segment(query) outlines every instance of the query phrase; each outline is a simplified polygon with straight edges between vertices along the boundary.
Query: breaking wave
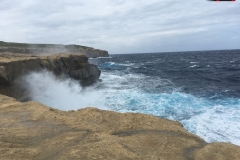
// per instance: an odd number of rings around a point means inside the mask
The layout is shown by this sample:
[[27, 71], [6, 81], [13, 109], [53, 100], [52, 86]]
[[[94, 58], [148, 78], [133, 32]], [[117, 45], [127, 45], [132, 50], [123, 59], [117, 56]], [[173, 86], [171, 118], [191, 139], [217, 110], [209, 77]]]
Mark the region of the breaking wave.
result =
[[[25, 86], [30, 94], [30, 99], [36, 101], [40, 102], [48, 106], [50, 106], [58, 109], [67, 111], [68, 110], [76, 110], [82, 108], [88, 107], [89, 106], [93, 106], [94, 102], [99, 99], [101, 95], [100, 95], [96, 92], [94, 92], [93, 88], [90, 87], [86, 89], [83, 89], [79, 83], [79, 82], [69, 78], [61, 79], [58, 78], [54, 76], [51, 72], [44, 70], [45, 71], [38, 72], [34, 72], [30, 73], [21, 79], [21, 83]], [[103, 107], [97, 106], [102, 109], [107, 109], [106, 107], [102, 106]]]

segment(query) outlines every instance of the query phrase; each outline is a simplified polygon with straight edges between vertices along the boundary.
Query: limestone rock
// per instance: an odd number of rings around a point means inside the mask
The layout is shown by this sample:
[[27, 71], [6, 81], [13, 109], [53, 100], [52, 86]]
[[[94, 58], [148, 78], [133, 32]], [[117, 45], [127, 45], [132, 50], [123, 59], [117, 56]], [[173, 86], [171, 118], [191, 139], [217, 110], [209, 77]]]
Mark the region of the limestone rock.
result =
[[230, 160], [238, 160], [240, 156], [240, 146], [224, 143], [207, 143], [202, 139], [197, 136], [187, 132], [180, 123], [144, 114], [126, 113], [118, 113], [110, 111], [105, 111], [94, 108], [87, 108], [76, 111], [62, 111], [45, 106], [37, 102], [27, 102], [21, 103], [12, 98], [6, 96], [0, 95], [0, 159], [10, 159], [14, 160], [23, 159], [79, 159], [88, 160], [86, 159], [110, 160], [114, 159], [119, 160], [143, 160], [147, 159], [152, 160], [215, 160], [223, 159]]
[[0, 85], [10, 85], [19, 77], [31, 71], [36, 71], [42, 69], [47, 69], [51, 71], [57, 75], [68, 75], [73, 78], [78, 80], [82, 80], [84, 84], [90, 84], [96, 82], [99, 78], [100, 74], [100, 70], [98, 69], [96, 65], [92, 65], [88, 63], [88, 59], [85, 55], [79, 54], [56, 54], [49, 56], [40, 56], [26, 55], [12, 54], [14, 53], [2, 54], [0, 52]]
[[47, 55], [53, 53], [81, 53], [87, 56], [88, 57], [96, 58], [97, 57], [108, 57], [109, 55], [107, 51], [103, 50], [95, 49], [91, 47], [89, 47], [78, 45], [71, 45], [51, 44], [36, 44], [18, 43], [6, 42], [0, 41], [0, 53], [8, 52], [12, 53], [25, 54], [37, 54], [35, 55], [43, 54]]

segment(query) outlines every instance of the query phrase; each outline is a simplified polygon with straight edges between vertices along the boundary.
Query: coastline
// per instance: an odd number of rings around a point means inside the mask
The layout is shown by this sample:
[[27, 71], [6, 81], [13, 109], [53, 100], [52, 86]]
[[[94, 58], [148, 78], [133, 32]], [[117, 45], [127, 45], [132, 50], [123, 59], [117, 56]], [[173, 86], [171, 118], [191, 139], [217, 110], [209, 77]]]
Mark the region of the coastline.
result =
[[74, 53], [45, 56], [3, 52], [1, 57], [0, 66], [1, 89], [0, 100], [0, 114], [1, 118], [0, 125], [0, 159], [188, 159], [238, 159], [240, 156], [240, 146], [222, 142], [214, 143], [208, 143], [199, 137], [186, 131], [179, 122], [169, 120], [145, 114], [131, 113], [121, 113], [93, 108], [80, 109], [76, 111], [63, 111], [55, 109], [34, 101], [22, 102], [18, 101], [14, 98], [10, 97], [13, 93], [9, 89], [14, 83], [16, 79], [28, 71], [33, 71], [45, 68], [59, 76], [64, 75], [68, 75], [80, 81], [86, 78], [87, 84], [91, 84], [98, 80], [100, 75], [96, 66], [92, 69], [89, 68], [88, 58], [84, 55]]

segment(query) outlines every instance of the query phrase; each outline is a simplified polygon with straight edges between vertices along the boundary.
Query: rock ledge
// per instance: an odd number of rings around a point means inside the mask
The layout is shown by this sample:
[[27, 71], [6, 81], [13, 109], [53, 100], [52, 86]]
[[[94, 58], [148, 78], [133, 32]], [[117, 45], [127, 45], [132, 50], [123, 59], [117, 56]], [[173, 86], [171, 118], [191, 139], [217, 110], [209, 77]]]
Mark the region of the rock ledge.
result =
[[[12, 86], [16, 86], [14, 82], [19, 78], [30, 72], [35, 71], [39, 71], [45, 69], [50, 71], [56, 75], [60, 77], [70, 77], [80, 81], [83, 86], [86, 86], [94, 83], [99, 80], [100, 75], [100, 71], [96, 65], [90, 64], [88, 63], [88, 59], [85, 55], [78, 53], [80, 54], [63, 53], [65, 54], [55, 54], [48, 56], [39, 56], [28, 54], [6, 53], [0, 53], [0, 93], [12, 96], [12, 94], [5, 93], [5, 90], [12, 93], [11, 89], [6, 88], [12, 88]], [[18, 97], [17, 95], [13, 97]]]
[[143, 114], [125, 113], [126, 114], [109, 111], [105, 111], [94, 108], [87, 108], [76, 111], [62, 111], [45, 106], [37, 102], [27, 102], [21, 103], [12, 98], [6, 96], [0, 95], [0, 114], [1, 118], [0, 125], [0, 159], [10, 159], [14, 160], [23, 159], [57, 159], [100, 159], [104, 160], [108, 159], [125, 160], [135, 159], [143, 160], [147, 159], [152, 160], [217, 160], [238, 160], [240, 156], [240, 147], [238, 146], [226, 143], [207, 143], [197, 136], [187, 132], [180, 123]]

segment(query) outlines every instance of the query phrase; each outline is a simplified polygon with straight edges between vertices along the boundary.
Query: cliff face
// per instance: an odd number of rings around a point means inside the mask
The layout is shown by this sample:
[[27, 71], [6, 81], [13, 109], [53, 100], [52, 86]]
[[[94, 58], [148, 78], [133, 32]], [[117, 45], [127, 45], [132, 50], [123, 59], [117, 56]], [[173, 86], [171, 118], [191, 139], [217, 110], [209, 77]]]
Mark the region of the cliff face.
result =
[[47, 107], [37, 102], [27, 102], [21, 103], [12, 98], [0, 95], [0, 114], [1, 118], [0, 125], [0, 159], [9, 159], [13, 160], [24, 159], [41, 159], [45, 160], [70, 159], [80, 159], [85, 160], [89, 159], [108, 160], [149, 160], [220, 160], [239, 160], [240, 154], [240, 147], [238, 146], [226, 143], [207, 143], [199, 137], [189, 133], [182, 127], [180, 123], [143, 114], [125, 113], [125, 114], [91, 108], [82, 109], [77, 111], [71, 111], [67, 112]]
[[100, 70], [94, 65], [88, 63], [88, 59], [85, 55], [77, 54], [57, 54], [49, 56], [38, 56], [27, 54], [4, 53], [0, 53], [0, 93], [11, 96], [13, 96], [18, 99], [22, 99], [21, 98], [26, 89], [21, 88], [21, 84], [19, 85], [15, 85], [15, 80], [24, 75], [32, 71], [38, 71], [44, 69], [48, 70], [58, 76], [68, 76], [75, 79], [80, 81], [83, 86], [89, 85], [99, 80], [100, 74]]
[[0, 53], [7, 52], [13, 53], [28, 54], [42, 54], [61, 53], [81, 53], [87, 56], [88, 57], [96, 58], [97, 57], [107, 57], [109, 56], [107, 51], [103, 50], [96, 49], [89, 47], [78, 45], [70, 45], [50, 44], [37, 44], [17, 43], [12, 43], [0, 41]]

